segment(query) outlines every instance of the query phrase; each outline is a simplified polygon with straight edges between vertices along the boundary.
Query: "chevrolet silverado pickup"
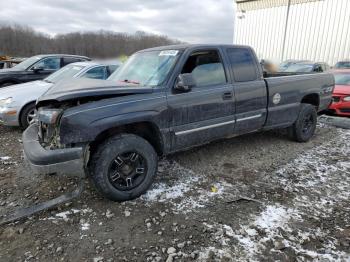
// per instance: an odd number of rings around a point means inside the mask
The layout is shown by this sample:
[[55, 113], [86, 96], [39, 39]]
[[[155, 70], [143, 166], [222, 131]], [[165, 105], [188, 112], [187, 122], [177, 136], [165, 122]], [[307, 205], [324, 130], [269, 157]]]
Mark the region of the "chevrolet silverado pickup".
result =
[[106, 198], [116, 201], [123, 201], [133, 199], [145, 193], [150, 186], [157, 172], [157, 162], [159, 157], [224, 138], [257, 131], [286, 128], [291, 138], [299, 142], [306, 142], [314, 135], [317, 119], [317, 112], [327, 109], [330, 103], [334, 86], [334, 77], [327, 73], [282, 76], [263, 75], [262, 69], [254, 52], [250, 47], [231, 45], [175, 45], [148, 49], [137, 52], [106, 81], [97, 80], [77, 79], [58, 83], [48, 90], [37, 102], [37, 120], [23, 133], [23, 143], [25, 156], [35, 173], [61, 173], [91, 177], [96, 187]]

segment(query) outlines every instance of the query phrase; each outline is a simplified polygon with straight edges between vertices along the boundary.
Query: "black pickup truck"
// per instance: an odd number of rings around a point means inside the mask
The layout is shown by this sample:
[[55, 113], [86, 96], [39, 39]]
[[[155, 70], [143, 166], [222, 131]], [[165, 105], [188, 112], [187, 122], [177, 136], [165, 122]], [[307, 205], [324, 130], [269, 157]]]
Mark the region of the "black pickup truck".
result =
[[23, 134], [24, 155], [36, 173], [56, 173], [77, 174], [91, 177], [99, 191], [107, 198], [117, 201], [130, 200], [143, 194], [150, 186], [157, 171], [158, 157], [223, 138], [230, 137], [251, 132], [287, 127], [289, 135], [297, 142], [306, 142], [314, 135], [317, 119], [317, 112], [326, 109], [330, 103], [334, 82], [333, 75], [324, 73], [296, 75], [292, 76], [264, 77], [255, 53], [250, 47], [227, 45], [178, 45], [154, 48], [140, 51], [131, 56], [125, 64], [106, 81], [96, 80], [75, 80], [55, 85], [37, 101], [38, 119]]

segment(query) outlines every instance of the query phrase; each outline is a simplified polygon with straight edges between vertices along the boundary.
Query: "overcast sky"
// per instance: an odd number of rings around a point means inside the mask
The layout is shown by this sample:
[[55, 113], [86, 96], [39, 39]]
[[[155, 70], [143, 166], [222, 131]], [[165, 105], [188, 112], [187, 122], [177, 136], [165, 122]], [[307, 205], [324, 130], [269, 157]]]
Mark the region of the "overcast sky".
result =
[[190, 43], [232, 43], [233, 35], [233, 0], [0, 0], [0, 23], [28, 25], [39, 31], [52, 35], [76, 31], [112, 30], [112, 31], [133, 33], [137, 31], [143, 31], [158, 34], [162, 34]]

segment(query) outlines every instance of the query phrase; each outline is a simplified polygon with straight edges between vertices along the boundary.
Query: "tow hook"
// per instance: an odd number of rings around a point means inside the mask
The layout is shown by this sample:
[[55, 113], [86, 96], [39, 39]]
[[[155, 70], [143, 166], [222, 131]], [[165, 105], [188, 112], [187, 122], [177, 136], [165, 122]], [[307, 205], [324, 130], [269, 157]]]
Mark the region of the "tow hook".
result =
[[1, 217], [0, 226], [3, 225], [28, 217], [37, 213], [51, 208], [69, 201], [80, 196], [84, 189], [84, 183], [85, 179], [81, 178], [78, 183], [78, 185], [76, 189], [72, 191], [62, 195], [56, 198], [31, 206], [32, 207], [21, 208]]

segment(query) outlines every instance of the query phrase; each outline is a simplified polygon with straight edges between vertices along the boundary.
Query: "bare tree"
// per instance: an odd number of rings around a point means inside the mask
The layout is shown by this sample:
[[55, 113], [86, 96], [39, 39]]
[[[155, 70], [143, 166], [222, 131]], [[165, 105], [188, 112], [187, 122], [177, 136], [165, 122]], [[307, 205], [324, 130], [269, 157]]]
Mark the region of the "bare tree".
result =
[[54, 37], [37, 32], [31, 28], [17, 25], [13, 26], [0, 25], [0, 55], [23, 56], [25, 57], [39, 54], [60, 53], [83, 55], [95, 58], [117, 57], [123, 55], [129, 55], [141, 49], [163, 45], [176, 44], [180, 43], [180, 41], [168, 38], [167, 36], [150, 34], [141, 31], [132, 34], [108, 31], [88, 32], [77, 32], [65, 34], [61, 34]]

